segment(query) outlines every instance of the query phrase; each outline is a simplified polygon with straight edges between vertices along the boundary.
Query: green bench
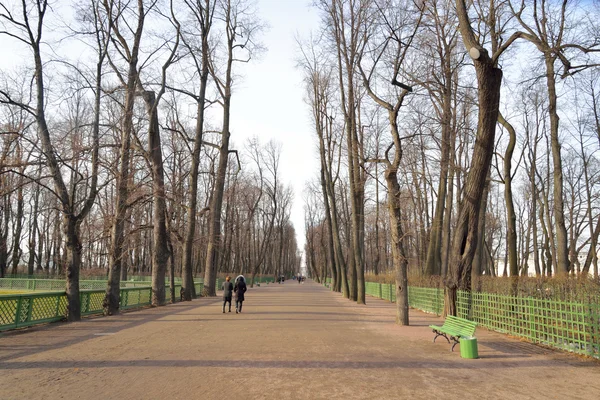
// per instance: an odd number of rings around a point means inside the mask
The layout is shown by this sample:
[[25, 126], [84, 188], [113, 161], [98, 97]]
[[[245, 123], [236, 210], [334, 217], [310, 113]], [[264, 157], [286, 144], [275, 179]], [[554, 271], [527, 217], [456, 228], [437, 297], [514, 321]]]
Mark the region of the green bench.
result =
[[443, 326], [430, 325], [429, 327], [433, 329], [433, 331], [436, 335], [433, 341], [434, 343], [438, 336], [444, 336], [449, 344], [451, 339], [454, 341], [451, 350], [451, 352], [459, 341], [460, 338], [473, 336], [477, 325], [476, 322], [453, 316], [447, 316]]

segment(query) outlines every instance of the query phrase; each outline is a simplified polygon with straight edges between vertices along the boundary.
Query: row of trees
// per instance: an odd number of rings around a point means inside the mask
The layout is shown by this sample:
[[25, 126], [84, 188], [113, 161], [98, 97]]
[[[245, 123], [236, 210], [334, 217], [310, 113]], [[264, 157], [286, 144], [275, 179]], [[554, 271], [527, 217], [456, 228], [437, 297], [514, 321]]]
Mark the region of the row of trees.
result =
[[321, 159], [320, 176], [306, 188], [307, 259], [313, 277], [332, 276], [333, 288], [353, 300], [364, 303], [364, 274], [395, 271], [399, 323], [408, 324], [407, 273], [444, 277], [447, 313], [455, 314], [456, 290], [471, 290], [472, 276], [504, 274], [516, 278], [520, 275], [598, 275], [597, 244], [600, 231], [598, 150], [600, 141], [600, 97], [598, 3], [549, 0], [492, 1], [324, 0], [315, 3], [322, 16], [322, 33], [299, 44], [302, 55], [301, 64]]
[[182, 276], [182, 296], [186, 301], [195, 298], [193, 276], [204, 275], [204, 295], [215, 295], [217, 273], [273, 274], [291, 273], [300, 267], [294, 229], [289, 220], [293, 194], [280, 178], [280, 146], [272, 142], [261, 144], [256, 138], [235, 149], [230, 130], [232, 90], [240, 68], [263, 50], [259, 40], [263, 25], [251, 0], [171, 0], [122, 2], [115, 0], [90, 0], [71, 6], [40, 0], [24, 0], [15, 2], [0, 2], [0, 36], [19, 54], [27, 54], [24, 64], [2, 70], [0, 85], [0, 274], [14, 273], [26, 262], [29, 275], [35, 270], [66, 275], [69, 320], [80, 319], [79, 280], [81, 268], [107, 270], [108, 280], [105, 302], [106, 314], [118, 312], [120, 284], [131, 273], [152, 273], [152, 305], [165, 304], [165, 274]]

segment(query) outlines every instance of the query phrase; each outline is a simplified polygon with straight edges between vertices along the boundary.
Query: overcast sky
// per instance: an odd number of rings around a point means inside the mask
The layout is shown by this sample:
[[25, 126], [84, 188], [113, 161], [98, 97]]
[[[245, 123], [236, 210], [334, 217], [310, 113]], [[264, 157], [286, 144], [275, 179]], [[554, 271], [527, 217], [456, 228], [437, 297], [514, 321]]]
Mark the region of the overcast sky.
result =
[[232, 98], [232, 139], [239, 147], [247, 137], [257, 135], [263, 143], [273, 138], [282, 144], [281, 171], [283, 181], [293, 186], [295, 195], [291, 217], [295, 227], [300, 249], [304, 247], [304, 217], [302, 192], [306, 182], [316, 176], [318, 171], [318, 161], [309, 108], [304, 102], [304, 92], [302, 80], [302, 72], [296, 68], [297, 48], [295, 36], [308, 37], [311, 30], [317, 31], [319, 20], [317, 10], [310, 7], [310, 0], [258, 0], [261, 17], [270, 25], [270, 29], [264, 33], [262, 42], [269, 49], [259, 60], [243, 66], [243, 81], [239, 83]]

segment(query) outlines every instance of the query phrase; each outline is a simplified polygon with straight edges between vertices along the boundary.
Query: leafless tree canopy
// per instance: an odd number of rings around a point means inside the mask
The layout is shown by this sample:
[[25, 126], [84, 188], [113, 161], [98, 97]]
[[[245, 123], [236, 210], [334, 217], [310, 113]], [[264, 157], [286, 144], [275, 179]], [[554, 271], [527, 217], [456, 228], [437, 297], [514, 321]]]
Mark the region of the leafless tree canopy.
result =
[[[79, 274], [101, 274], [107, 277], [105, 312], [119, 312], [119, 283], [133, 274], [152, 274], [153, 304], [162, 305], [169, 299], [164, 277], [182, 277], [182, 294], [169, 293], [189, 301], [195, 297], [193, 278], [204, 278], [204, 295], [216, 295], [216, 277], [230, 272], [257, 275], [296, 275], [303, 259], [307, 273], [318, 281], [331, 277], [333, 289], [360, 303], [365, 303], [365, 282], [375, 275], [387, 275], [396, 283], [398, 323], [408, 324], [407, 282], [414, 277], [439, 276], [447, 289], [447, 312], [453, 313], [457, 289], [476, 290], [479, 276], [511, 276], [516, 289], [520, 276], [598, 276], [597, 246], [600, 233], [600, 30], [598, 1], [534, 0], [314, 0], [312, 9], [321, 16], [320, 30], [297, 41], [297, 72], [304, 77], [306, 106], [310, 111], [312, 131], [305, 134], [314, 143], [320, 171], [296, 197], [281, 172], [281, 144], [255, 138], [243, 143], [230, 128], [236, 84], [246, 68], [264, 49], [260, 38], [265, 25], [253, 0], [86, 0], [76, 5], [44, 0], [0, 1], [0, 38], [19, 54], [12, 66], [0, 71], [0, 274], [37, 273], [65, 276], [70, 320], [80, 319]], [[290, 218], [293, 200], [305, 203], [305, 227], [293, 226]], [[296, 240], [302, 228], [305, 247], [299, 250]]]

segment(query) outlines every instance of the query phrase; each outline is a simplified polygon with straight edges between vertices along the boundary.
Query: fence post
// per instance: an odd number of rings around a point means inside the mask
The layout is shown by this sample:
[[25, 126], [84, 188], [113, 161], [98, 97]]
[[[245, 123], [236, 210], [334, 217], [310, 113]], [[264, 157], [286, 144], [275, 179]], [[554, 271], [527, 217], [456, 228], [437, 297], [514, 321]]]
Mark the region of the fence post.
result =
[[21, 311], [22, 297], [20, 294], [19, 297], [17, 299], [17, 306], [15, 316], [15, 328], [18, 328], [20, 319]]
[[30, 322], [31, 320], [32, 311], [33, 309], [34, 298], [33, 296], [29, 298], [27, 314], [27, 317], [25, 322]]
[[529, 320], [530, 332], [530, 339], [534, 340], [533, 339], [535, 334], [535, 321], [534, 323], [535, 318], [533, 312], [534, 314], [534, 309], [533, 298], [529, 298], [529, 311], [528, 313], [530, 321]]
[[63, 295], [57, 295], [56, 298], [56, 307], [55, 316], [59, 316], [60, 302], [61, 296]]
[[390, 289], [389, 290], [389, 301], [392, 302], [394, 301], [391, 299], [393, 299], [392, 290], [394, 290], [393, 284], [389, 284]]

